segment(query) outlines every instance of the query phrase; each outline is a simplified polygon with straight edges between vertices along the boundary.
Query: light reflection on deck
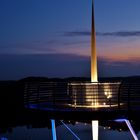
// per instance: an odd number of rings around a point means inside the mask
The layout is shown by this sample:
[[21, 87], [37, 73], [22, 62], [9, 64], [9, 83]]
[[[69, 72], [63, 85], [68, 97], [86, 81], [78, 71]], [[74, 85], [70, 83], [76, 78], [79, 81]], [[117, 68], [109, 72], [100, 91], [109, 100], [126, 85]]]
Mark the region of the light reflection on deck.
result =
[[[105, 104], [101, 105], [102, 104], [98, 105], [93, 106], [95, 105], [78, 105], [68, 104], [68, 106], [76, 108], [105, 108], [118, 107], [118, 104], [114, 104], [110, 106], [111, 105], [103, 105]], [[124, 103], [120, 103], [121, 107], [123, 104]]]

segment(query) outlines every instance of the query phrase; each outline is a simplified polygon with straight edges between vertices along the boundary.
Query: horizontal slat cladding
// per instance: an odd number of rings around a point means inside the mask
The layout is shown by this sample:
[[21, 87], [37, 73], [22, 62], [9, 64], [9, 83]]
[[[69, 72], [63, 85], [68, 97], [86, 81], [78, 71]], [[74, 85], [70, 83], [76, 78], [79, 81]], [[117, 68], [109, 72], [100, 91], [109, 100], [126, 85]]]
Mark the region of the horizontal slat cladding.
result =
[[[67, 93], [67, 85], [66, 83], [50, 82], [27, 82], [26, 84], [25, 82], [24, 97], [24, 101], [25, 103], [30, 102], [54, 102], [54, 100], [58, 102], [62, 101], [60, 102], [68, 101], [70, 101], [65, 98], [65, 97]], [[64, 98], [60, 98], [60, 96], [64, 96]], [[57, 97], [57, 101], [56, 99]]]
[[134, 110], [132, 109], [136, 110], [134, 109], [140, 109], [140, 82], [134, 83], [136, 82], [133, 82], [129, 83], [124, 83], [121, 87], [120, 98], [121, 102], [125, 103], [129, 108], [129, 109]]
[[108, 83], [102, 84], [88, 85], [77, 84], [73, 85], [65, 82], [27, 82], [26, 84], [25, 82], [24, 95], [24, 100], [25, 104], [30, 103], [40, 103], [51, 104], [62, 105], [67, 103], [76, 104], [74, 103], [81, 104], [90, 105], [93, 101], [97, 100], [99, 104], [114, 105], [114, 104], [119, 106], [121, 108], [128, 109], [128, 107], [131, 109], [140, 108], [140, 83], [129, 83], [115, 84]]
[[118, 102], [118, 98], [115, 96], [118, 96], [119, 84], [103, 83], [98, 84], [87, 83], [82, 85], [82, 83], [81, 82], [78, 86], [77, 82], [76, 84], [71, 84], [69, 87], [69, 94], [71, 95], [73, 104], [92, 106], [93, 105], [98, 106], [98, 105], [103, 107], [107, 105], [111, 105], [115, 104], [115, 106]]

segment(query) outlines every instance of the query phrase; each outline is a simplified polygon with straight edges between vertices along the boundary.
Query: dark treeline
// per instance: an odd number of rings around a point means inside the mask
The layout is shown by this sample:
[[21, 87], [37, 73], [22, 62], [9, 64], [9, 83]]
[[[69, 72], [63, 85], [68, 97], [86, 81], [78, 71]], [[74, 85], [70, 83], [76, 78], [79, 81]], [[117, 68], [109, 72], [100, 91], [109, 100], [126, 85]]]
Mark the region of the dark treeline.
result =
[[[24, 78], [17, 81], [23, 82], [27, 81], [26, 82], [30, 81], [28, 82], [35, 81], [51, 81], [66, 82], [90, 82], [90, 78], [88, 77], [74, 77], [60, 78], [56, 78], [40, 77], [28, 77]], [[128, 77], [99, 77], [99, 82], [111, 82], [122, 81], [131, 82], [138, 81], [136, 82], [140, 81], [140, 76], [132, 76]]]

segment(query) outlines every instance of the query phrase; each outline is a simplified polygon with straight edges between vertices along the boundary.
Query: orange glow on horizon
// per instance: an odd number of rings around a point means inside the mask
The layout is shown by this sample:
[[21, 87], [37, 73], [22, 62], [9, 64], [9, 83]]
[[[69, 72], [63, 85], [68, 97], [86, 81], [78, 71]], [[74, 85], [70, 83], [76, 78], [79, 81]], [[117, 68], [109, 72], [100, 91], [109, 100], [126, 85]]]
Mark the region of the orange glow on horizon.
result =
[[140, 43], [138, 40], [134, 42], [115, 42], [101, 43], [97, 44], [101, 47], [98, 47], [98, 54], [99, 58], [101, 58], [108, 61], [109, 62], [136, 62], [140, 61]]

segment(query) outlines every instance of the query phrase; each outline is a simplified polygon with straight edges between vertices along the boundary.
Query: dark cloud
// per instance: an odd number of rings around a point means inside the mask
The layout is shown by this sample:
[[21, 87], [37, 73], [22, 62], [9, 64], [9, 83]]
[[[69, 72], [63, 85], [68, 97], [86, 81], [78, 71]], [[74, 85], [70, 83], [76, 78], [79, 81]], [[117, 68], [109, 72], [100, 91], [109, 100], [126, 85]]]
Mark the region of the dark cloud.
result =
[[101, 57], [98, 57], [98, 60], [101, 60], [104, 64], [104, 65], [108, 66], [106, 65], [117, 66], [131, 65], [131, 66], [135, 65], [136, 67], [136, 65], [140, 66], [140, 57], [134, 57], [124, 60], [126, 59], [122, 60], [124, 59], [120, 60], [122, 59], [118, 60], [120, 59], [116, 60], [114, 60], [111, 58]]
[[140, 31], [118, 31], [114, 32], [102, 32], [104, 33], [100, 32], [97, 32], [97, 35], [102, 36], [110, 36], [123, 37], [139, 37], [140, 35]]
[[0, 80], [18, 79], [30, 76], [35, 76], [54, 77], [59, 77], [64, 78], [62, 77], [77, 76], [88, 76], [90, 68], [90, 62], [89, 64], [90, 59], [88, 57], [84, 57], [72, 54], [46, 54], [44, 55], [32, 54], [24, 55], [0, 55]]
[[80, 41], [66, 41], [61, 44], [65, 45], [69, 45], [67, 46], [71, 45], [84, 44], [89, 44], [91, 42], [89, 40], [83, 41], [84, 40]]
[[123, 76], [129, 76], [140, 75], [140, 61], [138, 60], [134, 62], [130, 61], [132, 60], [128, 61], [111, 61], [107, 59], [103, 58], [99, 58], [98, 61], [98, 70], [99, 76], [104, 77], [108, 77]]
[[84, 41], [82, 40], [77, 41], [73, 40], [56, 40], [58, 39], [49, 40], [45, 39], [47, 40], [35, 40], [28, 42], [13, 42], [1, 43], [0, 46], [0, 54], [28, 54], [45, 53], [58, 53], [56, 52], [61, 51], [61, 48], [67, 46], [71, 46], [79, 44], [87, 44], [91, 41], [85, 40]]
[[87, 36], [91, 35], [91, 32], [89, 31], [72, 31], [68, 32], [64, 32], [63, 35], [66, 36]]
[[[140, 31], [115, 31], [113, 32], [97, 32], [95, 33], [99, 36], [107, 36], [122, 37], [139, 37], [140, 35]], [[67, 36], [90, 36], [91, 34], [91, 32], [89, 31], [73, 31], [71, 32], [64, 32], [64, 34], [62, 35]]]
[[56, 44], [57, 41], [55, 40], [50, 40], [46, 41], [40, 40], [34, 40], [36, 41], [24, 42], [11, 42], [0, 44], [0, 54], [11, 54], [9, 53], [14, 54], [12, 53], [17, 54], [22, 54], [20, 53], [24, 54], [33, 53], [38, 53], [36, 52], [40, 53], [43, 52], [41, 53], [45, 52], [49, 53], [50, 52], [54, 52], [56, 51], [55, 48], [51, 47], [51, 45]]
[[123, 61], [118, 60], [117, 62], [117, 60], [113, 61], [114, 60], [102, 57], [99, 57], [98, 59], [100, 63], [101, 63], [107, 66], [117, 66], [130, 65], [133, 63], [128, 61], [124, 61], [122, 60]]
[[[1, 80], [18, 79], [23, 78], [29, 76], [35, 76], [56, 77], [61, 77], [82, 76], [90, 76], [90, 59], [89, 57], [85, 57], [72, 54], [59, 54], [55, 53], [57, 54], [34, 55], [36, 54], [24, 55], [0, 55], [0, 76]], [[110, 60], [103, 58], [99, 58], [98, 61], [98, 73], [100, 77], [115, 76], [123, 76], [140, 75], [140, 63], [138, 62], [137, 61], [137, 65], [136, 65], [131, 62], [125, 62], [120, 61], [114, 62], [110, 62]]]

